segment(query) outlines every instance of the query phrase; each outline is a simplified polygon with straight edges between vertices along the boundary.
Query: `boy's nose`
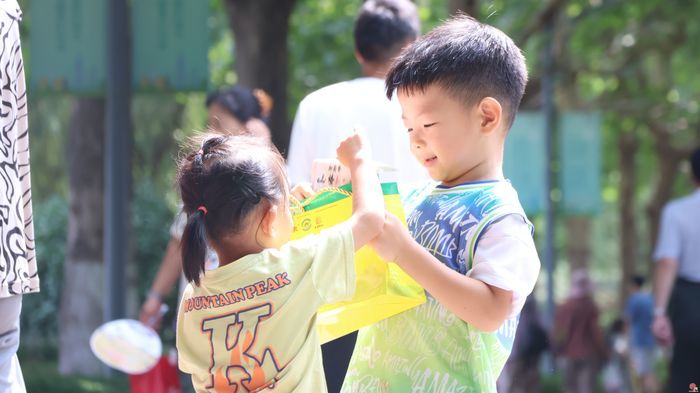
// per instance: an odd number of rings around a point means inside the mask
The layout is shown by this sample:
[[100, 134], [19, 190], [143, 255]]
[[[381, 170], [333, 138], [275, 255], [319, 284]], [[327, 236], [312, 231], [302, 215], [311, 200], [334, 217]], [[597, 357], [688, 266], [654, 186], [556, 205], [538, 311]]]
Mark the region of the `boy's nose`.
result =
[[425, 145], [424, 141], [416, 131], [411, 132], [410, 142], [412, 147], [416, 149], [420, 149], [424, 147]]

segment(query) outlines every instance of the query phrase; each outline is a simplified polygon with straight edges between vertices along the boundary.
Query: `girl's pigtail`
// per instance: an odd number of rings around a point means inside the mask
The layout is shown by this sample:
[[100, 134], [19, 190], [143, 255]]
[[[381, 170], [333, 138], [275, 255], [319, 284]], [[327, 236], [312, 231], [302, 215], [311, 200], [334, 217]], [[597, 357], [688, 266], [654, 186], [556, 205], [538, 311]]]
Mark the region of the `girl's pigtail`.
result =
[[195, 285], [199, 285], [200, 280], [200, 276], [205, 270], [205, 264], [207, 253], [207, 244], [205, 222], [206, 208], [202, 207], [189, 215], [181, 240], [181, 247], [183, 270], [185, 276], [188, 282], [194, 282]]

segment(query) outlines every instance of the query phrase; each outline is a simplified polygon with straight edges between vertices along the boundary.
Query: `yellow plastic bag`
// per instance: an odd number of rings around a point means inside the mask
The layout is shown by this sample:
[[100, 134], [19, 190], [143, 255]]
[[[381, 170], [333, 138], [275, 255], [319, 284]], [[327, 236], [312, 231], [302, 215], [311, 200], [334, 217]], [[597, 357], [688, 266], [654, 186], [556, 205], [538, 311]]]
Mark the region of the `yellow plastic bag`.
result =
[[[395, 264], [385, 262], [370, 248], [366, 246], [359, 250], [355, 256], [356, 282], [356, 292], [352, 300], [324, 306], [319, 311], [317, 324], [321, 343], [327, 342], [384, 319], [417, 306], [425, 302], [425, 291], [408, 275]], [[295, 214], [292, 239], [297, 239], [343, 222], [351, 216], [352, 210], [351, 188], [348, 184], [337, 188], [331, 188], [323, 190], [313, 198], [303, 202], [303, 211]], [[382, 187], [387, 210], [396, 215], [405, 223], [405, 216], [396, 183], [383, 183]]]

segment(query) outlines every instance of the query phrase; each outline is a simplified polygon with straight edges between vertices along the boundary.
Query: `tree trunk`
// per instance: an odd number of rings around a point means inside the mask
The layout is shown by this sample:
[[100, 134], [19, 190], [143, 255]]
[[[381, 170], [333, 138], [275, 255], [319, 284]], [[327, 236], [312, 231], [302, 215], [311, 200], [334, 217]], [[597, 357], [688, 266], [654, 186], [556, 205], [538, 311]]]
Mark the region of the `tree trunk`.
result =
[[479, 10], [479, 4], [478, 0], [448, 0], [448, 6], [449, 14], [452, 15], [456, 14], [459, 10], [475, 18], [476, 19], [480, 19]]
[[103, 98], [78, 98], [75, 103], [70, 126], [67, 153], [67, 159], [69, 167], [69, 207], [68, 234], [63, 286], [59, 319], [59, 373], [66, 374], [98, 375], [101, 370], [101, 364], [92, 354], [88, 342], [91, 332], [101, 324], [103, 317], [103, 153], [105, 107]]
[[589, 264], [591, 252], [591, 226], [592, 222], [590, 217], [586, 216], [570, 216], [566, 218], [567, 233], [568, 235], [567, 244], [567, 256], [572, 271], [581, 268], [587, 269]]
[[657, 150], [658, 174], [655, 184], [653, 193], [646, 207], [646, 211], [649, 224], [649, 239], [650, 249], [653, 253], [653, 248], [656, 243], [661, 212], [665, 203], [671, 198], [674, 184], [682, 158], [676, 155], [663, 154]]
[[274, 105], [270, 120], [270, 125], [273, 142], [285, 155], [289, 145], [290, 127], [287, 116], [288, 53], [287, 46], [289, 19], [296, 0], [224, 0], [230, 24], [234, 34], [235, 50], [235, 69], [240, 83], [252, 88], [262, 88], [274, 99]]
[[635, 159], [639, 145], [639, 141], [635, 132], [628, 133], [620, 132], [618, 139], [619, 165], [620, 172], [619, 195], [619, 219], [621, 243], [620, 248], [620, 264], [622, 275], [619, 289], [618, 308], [623, 306], [627, 296], [627, 284], [636, 270], [638, 240], [637, 231], [637, 223], [635, 209], [635, 188], [637, 175]]

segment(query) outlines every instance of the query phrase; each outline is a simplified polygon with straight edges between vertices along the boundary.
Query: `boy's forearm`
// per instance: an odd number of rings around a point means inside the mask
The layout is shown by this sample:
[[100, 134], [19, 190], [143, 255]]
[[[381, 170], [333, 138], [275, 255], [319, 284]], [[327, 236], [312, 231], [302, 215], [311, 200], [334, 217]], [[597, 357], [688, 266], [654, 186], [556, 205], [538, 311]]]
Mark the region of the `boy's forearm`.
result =
[[353, 227], [353, 234], [356, 242], [360, 247], [365, 244], [378, 235], [381, 230], [384, 220], [384, 201], [380, 183], [378, 177], [372, 164], [369, 160], [360, 160], [349, 168], [351, 176], [353, 189], [353, 196], [352, 198], [354, 222]]
[[396, 262], [438, 301], [461, 319], [480, 330], [487, 331], [494, 331], [500, 327], [507, 317], [512, 301], [512, 292], [491, 286], [483, 282], [463, 275], [451, 269], [443, 264], [414, 240], [405, 245], [401, 245], [401, 250], [397, 256]]

